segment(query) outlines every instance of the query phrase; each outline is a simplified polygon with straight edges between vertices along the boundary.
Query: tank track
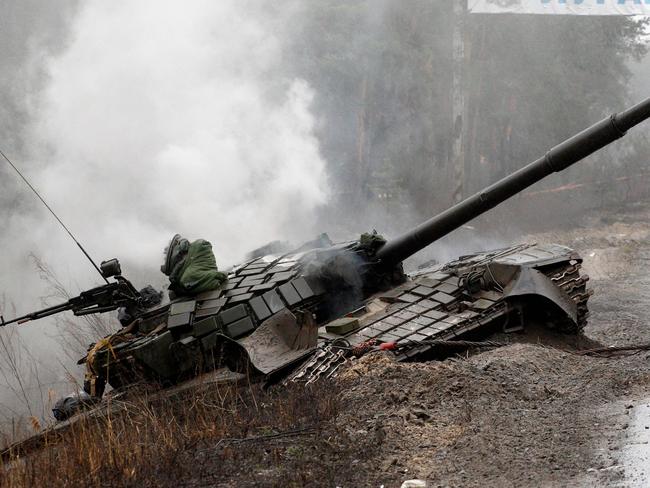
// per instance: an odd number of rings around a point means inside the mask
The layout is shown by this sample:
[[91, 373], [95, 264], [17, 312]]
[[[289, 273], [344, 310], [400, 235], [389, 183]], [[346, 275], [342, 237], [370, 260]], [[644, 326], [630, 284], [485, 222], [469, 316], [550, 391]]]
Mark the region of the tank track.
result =
[[568, 317], [553, 324], [554, 328], [566, 333], [580, 333], [587, 324], [589, 314], [587, 302], [593, 294], [593, 289], [587, 289], [587, 283], [590, 279], [587, 274], [581, 274], [582, 265], [579, 262], [574, 264], [569, 264], [558, 269], [545, 273], [549, 278], [558, 288], [562, 289], [577, 306], [577, 320], [575, 323]]
[[333, 344], [322, 345], [313, 357], [300, 367], [285, 380], [284, 384], [295, 382], [307, 385], [316, 381], [322, 378], [332, 378], [337, 376], [340, 369], [345, 365], [353, 360], [354, 356], [347, 354], [345, 350]]

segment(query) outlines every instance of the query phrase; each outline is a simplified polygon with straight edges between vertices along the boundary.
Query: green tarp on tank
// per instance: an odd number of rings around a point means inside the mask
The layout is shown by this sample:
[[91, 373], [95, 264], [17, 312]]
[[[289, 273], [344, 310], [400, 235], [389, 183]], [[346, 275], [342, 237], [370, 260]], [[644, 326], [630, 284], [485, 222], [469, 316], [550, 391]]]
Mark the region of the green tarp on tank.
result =
[[211, 243], [202, 239], [190, 243], [186, 258], [175, 267], [170, 276], [170, 290], [174, 291], [177, 295], [195, 295], [199, 293], [216, 289], [224, 283], [227, 278], [226, 274], [219, 272], [213, 252]]

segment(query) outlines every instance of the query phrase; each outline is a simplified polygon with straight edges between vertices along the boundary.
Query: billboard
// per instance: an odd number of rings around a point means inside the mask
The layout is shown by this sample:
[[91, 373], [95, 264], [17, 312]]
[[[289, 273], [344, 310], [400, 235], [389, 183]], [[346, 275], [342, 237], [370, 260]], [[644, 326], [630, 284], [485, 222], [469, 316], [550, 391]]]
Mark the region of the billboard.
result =
[[499, 14], [503, 13], [524, 14], [584, 15], [650, 15], [650, 0], [468, 0], [468, 9], [470, 13], [484, 13]]

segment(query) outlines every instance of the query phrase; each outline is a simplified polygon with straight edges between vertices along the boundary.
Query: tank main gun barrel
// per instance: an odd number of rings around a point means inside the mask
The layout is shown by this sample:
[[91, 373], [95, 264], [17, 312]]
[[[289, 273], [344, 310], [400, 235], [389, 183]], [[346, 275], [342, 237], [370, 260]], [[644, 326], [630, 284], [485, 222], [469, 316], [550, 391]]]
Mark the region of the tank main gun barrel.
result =
[[582, 159], [625, 135], [629, 129], [650, 117], [650, 97], [623, 112], [608, 117], [554, 147], [542, 157], [423, 223], [410, 231], [388, 242], [378, 251], [377, 256], [383, 263], [394, 264], [402, 261], [471, 220], [554, 172], [560, 172]]

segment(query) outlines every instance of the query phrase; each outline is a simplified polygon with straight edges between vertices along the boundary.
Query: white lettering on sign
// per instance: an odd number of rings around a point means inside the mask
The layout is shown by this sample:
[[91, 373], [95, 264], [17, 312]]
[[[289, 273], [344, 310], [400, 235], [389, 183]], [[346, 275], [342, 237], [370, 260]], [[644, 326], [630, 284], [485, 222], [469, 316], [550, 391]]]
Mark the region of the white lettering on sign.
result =
[[468, 0], [468, 8], [471, 13], [501, 13], [534, 14], [575, 15], [650, 15], [650, 0]]

